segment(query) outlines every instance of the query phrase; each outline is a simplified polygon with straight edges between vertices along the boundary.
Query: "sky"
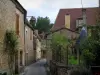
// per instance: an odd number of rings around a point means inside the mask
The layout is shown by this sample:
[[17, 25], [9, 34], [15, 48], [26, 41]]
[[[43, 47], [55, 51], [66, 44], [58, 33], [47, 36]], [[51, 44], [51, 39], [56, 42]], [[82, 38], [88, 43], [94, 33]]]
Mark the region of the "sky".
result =
[[27, 15], [29, 16], [33, 16], [37, 18], [39, 16], [44, 17], [48, 16], [50, 19], [51, 23], [54, 23], [60, 9], [77, 8], [81, 8], [83, 3], [83, 7], [98, 7], [99, 5], [99, 1], [97, 0], [82, 0], [82, 3], [81, 0], [18, 0], [27, 11]]

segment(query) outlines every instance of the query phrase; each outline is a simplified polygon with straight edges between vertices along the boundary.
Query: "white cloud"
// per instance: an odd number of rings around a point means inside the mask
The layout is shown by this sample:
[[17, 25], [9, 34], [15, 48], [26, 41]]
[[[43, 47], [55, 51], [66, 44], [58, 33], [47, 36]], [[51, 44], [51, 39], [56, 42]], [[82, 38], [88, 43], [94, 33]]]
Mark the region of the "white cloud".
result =
[[[32, 15], [38, 17], [36, 16], [41, 16], [45, 17], [46, 16], [50, 17], [51, 21], [54, 22], [54, 20], [55, 20], [58, 13], [59, 9], [64, 8], [78, 8], [82, 7], [81, 2], [81, 0], [19, 0], [20, 3], [27, 9], [28, 13], [28, 15]], [[98, 5], [98, 1], [100, 0], [82, 0], [83, 6], [84, 7], [97, 7]]]
[[98, 6], [98, 0], [45, 0], [43, 5], [50, 6], [53, 8], [57, 8], [55, 9], [60, 8], [58, 9], [63, 8], [73, 8], [82, 7], [81, 2], [82, 1], [83, 6], [86, 7], [94, 7]]
[[30, 9], [36, 9], [40, 7], [43, 1], [44, 0], [17, 0], [25, 7], [23, 8]]

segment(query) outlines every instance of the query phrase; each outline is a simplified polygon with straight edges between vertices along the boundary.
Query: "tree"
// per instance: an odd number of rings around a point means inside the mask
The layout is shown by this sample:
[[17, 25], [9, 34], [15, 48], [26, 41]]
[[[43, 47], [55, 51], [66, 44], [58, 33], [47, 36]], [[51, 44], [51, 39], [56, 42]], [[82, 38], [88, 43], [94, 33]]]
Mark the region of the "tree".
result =
[[46, 33], [50, 32], [51, 27], [52, 29], [53, 24], [50, 24], [50, 19], [48, 17], [42, 18], [44, 17], [38, 17], [37, 20], [37, 22], [35, 18], [31, 17], [30, 23], [34, 29], [36, 29], [40, 32], [38, 33], [46, 32]]
[[51, 28], [50, 25], [51, 27], [50, 23], [50, 19], [48, 17], [42, 18], [44, 17], [38, 17], [37, 20], [36, 25], [36, 29], [38, 29], [40, 33], [43, 32], [49, 32]]
[[[15, 61], [15, 56], [17, 52], [18, 48], [18, 39], [14, 31], [11, 31], [7, 30], [5, 34], [4, 43], [4, 53], [7, 53], [8, 59], [8, 64], [10, 72], [11, 75], [14, 75], [14, 71]], [[16, 60], [17, 60], [17, 59], [16, 58]]]

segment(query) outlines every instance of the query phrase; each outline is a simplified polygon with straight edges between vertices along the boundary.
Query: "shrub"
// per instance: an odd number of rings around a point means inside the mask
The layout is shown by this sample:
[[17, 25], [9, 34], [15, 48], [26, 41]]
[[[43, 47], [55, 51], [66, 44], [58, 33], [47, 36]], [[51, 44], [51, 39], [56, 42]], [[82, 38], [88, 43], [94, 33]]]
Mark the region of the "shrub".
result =
[[78, 60], [74, 57], [76, 56], [69, 56], [69, 64], [72, 65], [77, 65], [78, 64]]

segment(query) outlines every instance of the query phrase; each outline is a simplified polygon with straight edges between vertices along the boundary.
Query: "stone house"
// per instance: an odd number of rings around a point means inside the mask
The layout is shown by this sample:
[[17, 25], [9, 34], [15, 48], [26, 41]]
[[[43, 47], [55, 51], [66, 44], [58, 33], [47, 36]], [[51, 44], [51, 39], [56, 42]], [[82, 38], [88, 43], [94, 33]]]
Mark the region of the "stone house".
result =
[[[78, 35], [77, 31], [78, 32], [80, 32], [81, 28], [83, 25], [84, 24], [89, 25], [87, 26], [92, 26], [96, 25], [96, 22], [97, 14], [100, 8], [96, 7], [91, 7], [93, 8], [76, 8], [64, 9], [60, 9], [56, 19], [55, 22], [55, 23], [51, 30], [51, 34], [49, 34], [47, 35], [47, 39], [50, 39], [50, 36], [52, 39], [53, 34], [56, 33], [62, 34], [65, 35], [70, 39], [75, 38], [73, 39], [77, 39]], [[73, 46], [75, 43], [74, 41], [74, 43]]]
[[26, 15], [27, 12], [26, 11], [17, 0], [0, 0], [0, 47], [1, 45], [0, 50], [0, 70], [3, 70], [8, 71], [8, 70], [7, 55], [2, 53], [4, 52], [2, 50], [4, 49], [2, 48], [3, 44], [4, 35], [7, 29], [8, 30], [12, 30], [16, 31], [17, 36], [18, 34], [19, 45], [19, 49], [17, 55], [18, 53], [18, 58], [16, 60], [15, 69], [17, 72], [21, 71], [22, 68], [25, 64], [25, 57], [24, 57], [25, 55], [24, 42], [25, 44], [24, 39], [24, 31], [25, 27], [24, 27]]
[[38, 30], [34, 30], [33, 39], [34, 39], [33, 43], [34, 43], [33, 49], [34, 47], [34, 57], [36, 61], [40, 59], [41, 59], [41, 45], [42, 47], [41, 42], [41, 38], [39, 34], [38, 35]]
[[[52, 41], [52, 36], [54, 36], [56, 34], [60, 34], [65, 35], [65, 37], [71, 40], [74, 40], [75, 41], [79, 34], [80, 33], [78, 33], [67, 28], [60, 28], [60, 29], [52, 31], [50, 32], [52, 33], [46, 34], [46, 39], [45, 37], [46, 43], [47, 48], [46, 57], [49, 64], [49, 61], [53, 59], [52, 54], [53, 53], [50, 47], [51, 42], [52, 43], [51, 39]], [[75, 42], [73, 42], [71, 50], [72, 50], [76, 49], [74, 48]]]
[[33, 43], [34, 40], [33, 39], [33, 29], [31, 25], [26, 21], [25, 26], [25, 65], [28, 65], [34, 62], [35, 59], [34, 56], [35, 58], [34, 54]]

